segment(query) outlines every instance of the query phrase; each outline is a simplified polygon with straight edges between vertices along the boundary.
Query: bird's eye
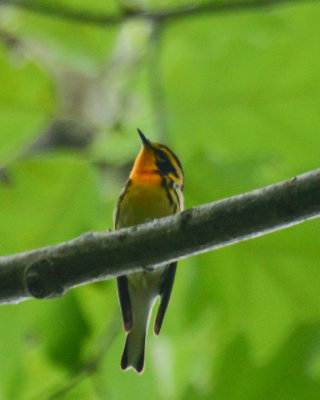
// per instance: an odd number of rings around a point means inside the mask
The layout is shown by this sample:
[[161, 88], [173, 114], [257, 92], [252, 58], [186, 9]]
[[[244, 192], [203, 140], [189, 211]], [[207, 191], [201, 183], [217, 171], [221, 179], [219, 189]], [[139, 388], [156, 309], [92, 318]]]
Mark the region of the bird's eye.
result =
[[169, 158], [168, 154], [164, 151], [160, 150], [156, 150], [156, 163], [158, 167], [159, 171], [159, 173], [163, 176], [167, 175], [171, 173], [177, 177], [177, 173]]
[[169, 159], [166, 153], [162, 152], [160, 153], [159, 153], [158, 157], [159, 161], [165, 162], [169, 162]]

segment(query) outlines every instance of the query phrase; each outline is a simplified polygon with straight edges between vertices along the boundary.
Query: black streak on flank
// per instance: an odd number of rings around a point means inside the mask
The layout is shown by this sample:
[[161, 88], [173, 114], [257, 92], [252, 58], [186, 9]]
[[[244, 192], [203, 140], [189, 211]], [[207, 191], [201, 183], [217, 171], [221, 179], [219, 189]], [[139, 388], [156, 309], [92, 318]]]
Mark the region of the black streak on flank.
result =
[[168, 186], [167, 181], [165, 177], [163, 177], [162, 180], [162, 185], [164, 188], [166, 192], [167, 196], [167, 197], [169, 201], [170, 206], [174, 205], [173, 200], [170, 189]]

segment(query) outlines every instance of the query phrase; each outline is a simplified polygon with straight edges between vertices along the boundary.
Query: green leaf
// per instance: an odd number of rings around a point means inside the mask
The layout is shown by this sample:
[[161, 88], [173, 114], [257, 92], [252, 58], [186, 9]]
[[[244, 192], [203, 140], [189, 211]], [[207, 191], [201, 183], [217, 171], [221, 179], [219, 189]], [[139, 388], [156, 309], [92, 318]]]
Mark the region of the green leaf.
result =
[[44, 72], [34, 62], [10, 59], [8, 54], [0, 45], [0, 73], [1, 79], [0, 102], [0, 165], [11, 160], [22, 152], [27, 144], [36, 136], [53, 109], [53, 95], [50, 81]]
[[[0, 185], [0, 216], [3, 223], [0, 228], [1, 253], [17, 252], [59, 242], [70, 239], [86, 231], [94, 229], [98, 225], [100, 213], [103, 212], [103, 204], [97, 186], [97, 181], [92, 169], [84, 162], [73, 156], [53, 156], [49, 157], [30, 159], [14, 165], [9, 171], [10, 181], [9, 185]], [[104, 215], [104, 229], [111, 225], [112, 211]]]
[[267, 364], [259, 366], [254, 363], [250, 356], [250, 349], [243, 337], [240, 336], [233, 341], [226, 350], [221, 359], [221, 363], [216, 372], [215, 377], [217, 383], [213, 394], [218, 398], [226, 400], [229, 399], [245, 400], [256, 399], [268, 399], [272, 398], [281, 400], [292, 399], [302, 400], [306, 398], [317, 400], [320, 390], [320, 383], [313, 380], [308, 370], [309, 355], [312, 351], [314, 344], [319, 332], [318, 325], [302, 325], [297, 327], [290, 337], [288, 341], [279, 351], [277, 356]]
[[[30, 45], [30, 53], [45, 65], [50, 66], [54, 65], [64, 69], [68, 67], [84, 73], [92, 75], [101, 72], [101, 63], [105, 62], [114, 44], [115, 36], [118, 31], [118, 25], [110, 25], [88, 24], [70, 20], [48, 14], [33, 12], [21, 11], [14, 15], [7, 27], [14, 30], [15, 34]], [[99, 15], [99, 8], [94, 7], [95, 2], [90, 2], [91, 6], [87, 7], [88, 2], [84, 2], [85, 6], [82, 10], [84, 12], [96, 9], [96, 14]], [[60, 8], [55, 2], [51, 2], [55, 8]], [[63, 7], [66, 2], [60, 2]], [[36, 47], [32, 44], [36, 41]], [[111, 2], [104, 2], [105, 5]]]
[[45, 304], [45, 310], [42, 306], [42, 318], [37, 321], [37, 331], [40, 336], [40, 342], [44, 345], [45, 351], [53, 361], [67, 368], [74, 368], [79, 367], [82, 353], [82, 347], [90, 332], [86, 321], [76, 298], [73, 293], [68, 293], [60, 299], [50, 301]]

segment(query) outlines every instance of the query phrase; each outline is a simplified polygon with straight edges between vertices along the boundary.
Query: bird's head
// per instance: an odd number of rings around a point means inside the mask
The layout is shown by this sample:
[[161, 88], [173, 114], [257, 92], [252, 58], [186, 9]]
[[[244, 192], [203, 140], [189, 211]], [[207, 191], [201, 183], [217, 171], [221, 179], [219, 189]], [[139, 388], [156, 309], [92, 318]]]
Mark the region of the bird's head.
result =
[[180, 162], [176, 155], [167, 147], [161, 144], [152, 142], [146, 138], [142, 132], [138, 128], [138, 132], [143, 146], [136, 159], [129, 178], [135, 183], [142, 184], [159, 185], [163, 180], [163, 178], [170, 179], [178, 185], [182, 190], [184, 182], [184, 176], [182, 167]]

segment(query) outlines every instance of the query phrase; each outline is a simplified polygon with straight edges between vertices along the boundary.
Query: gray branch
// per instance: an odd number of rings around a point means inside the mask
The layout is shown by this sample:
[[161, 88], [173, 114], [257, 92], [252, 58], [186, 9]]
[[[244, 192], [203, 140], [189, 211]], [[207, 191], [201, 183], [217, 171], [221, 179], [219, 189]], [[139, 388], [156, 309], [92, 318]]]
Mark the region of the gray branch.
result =
[[233, 0], [211, 1], [196, 6], [193, 2], [182, 6], [153, 12], [149, 12], [139, 9], [124, 9], [121, 13], [115, 14], [107, 14], [87, 12], [47, 3], [43, 2], [36, 2], [29, 0], [0, 0], [0, 4], [16, 6], [27, 11], [68, 20], [72, 22], [101, 25], [115, 25], [120, 24], [129, 19], [138, 18], [161, 21], [171, 20], [177, 20], [183, 18], [208, 14], [217, 14], [236, 11], [257, 10], [268, 8], [272, 6], [288, 4], [303, 4], [307, 2], [318, 2], [318, 0], [243, 0], [237, 1]]
[[307, 173], [273, 185], [229, 198], [190, 209], [176, 215], [151, 221], [140, 225], [112, 232], [88, 232], [73, 240], [56, 245], [13, 255], [0, 257], [0, 303], [17, 303], [32, 297], [41, 298], [55, 297], [76, 286], [100, 280], [109, 279], [125, 274], [155, 268], [162, 263], [170, 262], [249, 239], [296, 224], [320, 215], [320, 168]]

